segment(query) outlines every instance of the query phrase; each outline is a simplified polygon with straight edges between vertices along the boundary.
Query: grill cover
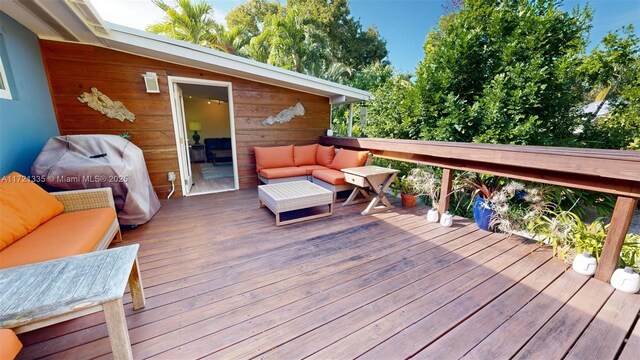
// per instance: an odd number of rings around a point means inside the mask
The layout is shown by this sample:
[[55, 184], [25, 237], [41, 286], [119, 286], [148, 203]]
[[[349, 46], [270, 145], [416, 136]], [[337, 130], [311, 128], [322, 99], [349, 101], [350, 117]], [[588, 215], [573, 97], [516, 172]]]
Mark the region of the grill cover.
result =
[[147, 222], [160, 209], [160, 202], [152, 186], [141, 149], [129, 141], [117, 135], [70, 135], [53, 137], [49, 140], [33, 164], [31, 171], [35, 178], [44, 180], [46, 185], [55, 189], [72, 190], [111, 187], [120, 225], [139, 225]]

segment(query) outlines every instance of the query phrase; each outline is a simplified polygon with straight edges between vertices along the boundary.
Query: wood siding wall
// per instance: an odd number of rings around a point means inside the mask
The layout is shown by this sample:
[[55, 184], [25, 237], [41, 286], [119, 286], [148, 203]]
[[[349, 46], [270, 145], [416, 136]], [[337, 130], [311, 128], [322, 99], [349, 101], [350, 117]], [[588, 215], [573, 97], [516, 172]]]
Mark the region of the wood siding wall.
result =
[[[151, 180], [159, 196], [164, 198], [170, 190], [170, 184], [167, 180], [167, 172], [173, 171], [179, 174], [178, 162], [169, 94], [167, 76], [174, 76], [232, 82], [240, 188], [257, 186], [253, 146], [262, 146], [315, 143], [330, 125], [330, 104], [327, 98], [183, 66], [94, 46], [41, 40], [42, 52], [61, 134], [121, 134], [129, 131], [132, 135], [131, 141], [143, 150]], [[82, 92], [89, 92], [91, 87], [95, 87], [115, 101], [120, 101], [137, 116], [135, 122], [122, 122], [107, 117], [91, 109], [76, 99]], [[264, 126], [260, 122], [267, 117], [295, 104], [299, 99], [305, 107], [305, 116], [293, 118], [289, 123]], [[160, 94], [146, 94], [142, 74], [148, 71], [155, 72], [159, 75]], [[175, 196], [181, 196], [178, 180]]]

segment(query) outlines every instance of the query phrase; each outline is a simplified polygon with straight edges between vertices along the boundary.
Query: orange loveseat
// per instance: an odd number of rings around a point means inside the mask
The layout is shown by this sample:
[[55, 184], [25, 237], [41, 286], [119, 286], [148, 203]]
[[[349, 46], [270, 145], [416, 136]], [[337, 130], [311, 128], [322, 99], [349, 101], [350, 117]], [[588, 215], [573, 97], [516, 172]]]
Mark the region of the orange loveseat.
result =
[[[115, 237], [122, 241], [118, 220], [113, 200], [111, 188], [105, 188], [49, 193], [22, 175], [14, 172], [0, 179], [0, 269], [17, 266], [106, 249]], [[21, 346], [13, 331], [0, 328], [0, 359], [14, 358]]]
[[309, 180], [336, 193], [337, 192], [354, 188], [344, 180], [344, 174], [340, 170], [346, 168], [364, 166], [371, 159], [368, 151], [356, 151], [344, 149], [336, 150], [334, 146], [324, 146], [316, 144], [311, 145], [296, 146], [292, 145], [271, 147], [254, 147], [256, 159], [256, 170], [260, 181], [265, 184], [302, 180]]

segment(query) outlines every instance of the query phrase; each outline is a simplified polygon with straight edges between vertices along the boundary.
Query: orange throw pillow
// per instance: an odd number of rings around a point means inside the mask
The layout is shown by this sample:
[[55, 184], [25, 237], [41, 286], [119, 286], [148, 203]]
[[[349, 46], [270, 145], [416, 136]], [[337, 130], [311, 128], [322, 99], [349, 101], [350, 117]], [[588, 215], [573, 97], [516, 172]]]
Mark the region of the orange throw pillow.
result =
[[335, 147], [333, 146], [326, 146], [318, 145], [316, 153], [316, 164], [324, 166], [329, 167], [332, 162], [334, 158], [335, 151]]
[[40, 225], [63, 212], [64, 208], [63, 204], [53, 196], [31, 181], [19, 173], [13, 172], [0, 180], [0, 250], [6, 247], [35, 229]]
[[316, 153], [318, 145], [313, 143], [312, 145], [300, 146], [294, 146], [294, 166], [312, 165], [316, 165]]
[[366, 162], [368, 155], [368, 151], [355, 151], [351, 150], [341, 149], [336, 154], [334, 159], [329, 167], [336, 170], [340, 170], [346, 168], [358, 167], [363, 166]]
[[264, 147], [254, 147], [254, 149], [256, 160], [256, 168], [257, 172], [264, 169], [287, 167], [294, 167], [293, 145], [286, 145], [288, 146]]

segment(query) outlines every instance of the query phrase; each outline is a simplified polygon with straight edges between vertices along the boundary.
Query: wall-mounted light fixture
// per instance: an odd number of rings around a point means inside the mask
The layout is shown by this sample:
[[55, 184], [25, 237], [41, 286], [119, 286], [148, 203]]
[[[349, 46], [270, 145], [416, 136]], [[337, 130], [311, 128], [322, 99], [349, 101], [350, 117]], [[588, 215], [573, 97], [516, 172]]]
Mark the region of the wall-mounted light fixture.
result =
[[146, 73], [142, 75], [144, 79], [147, 93], [160, 93], [157, 74], [153, 72], [146, 72]]

